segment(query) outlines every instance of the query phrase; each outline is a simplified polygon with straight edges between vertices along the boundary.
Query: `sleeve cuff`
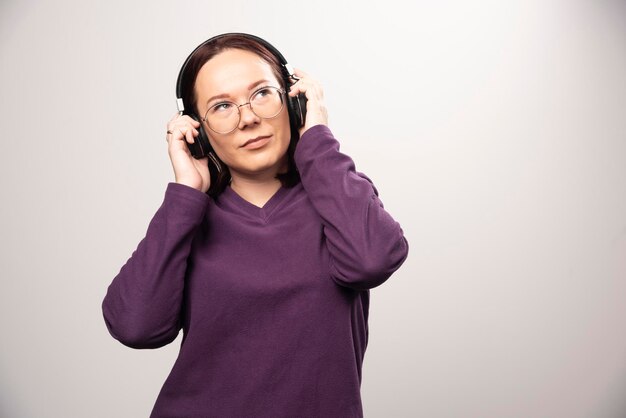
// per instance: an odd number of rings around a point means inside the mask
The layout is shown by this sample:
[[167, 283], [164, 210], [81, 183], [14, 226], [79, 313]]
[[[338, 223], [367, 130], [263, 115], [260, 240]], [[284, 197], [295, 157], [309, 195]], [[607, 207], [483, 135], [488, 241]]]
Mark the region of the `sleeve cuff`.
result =
[[167, 186], [164, 198], [164, 205], [168, 207], [175, 207], [188, 215], [202, 217], [208, 206], [211, 199], [207, 194], [200, 191], [189, 186], [174, 182], [170, 182]]
[[319, 124], [311, 127], [305, 131], [302, 135], [300, 139], [302, 142], [302, 140], [306, 141], [309, 136], [313, 136], [317, 135], [324, 134], [324, 133], [332, 135], [332, 133], [327, 125]]

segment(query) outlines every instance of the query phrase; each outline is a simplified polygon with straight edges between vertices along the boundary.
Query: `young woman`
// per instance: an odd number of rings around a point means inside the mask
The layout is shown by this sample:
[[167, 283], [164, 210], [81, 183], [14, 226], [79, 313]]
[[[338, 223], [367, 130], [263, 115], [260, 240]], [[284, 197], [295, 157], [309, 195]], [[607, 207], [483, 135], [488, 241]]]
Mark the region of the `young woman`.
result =
[[[179, 355], [157, 399], [151, 417], [363, 417], [360, 393], [361, 367], [368, 339], [369, 290], [385, 282], [407, 257], [409, 247], [400, 226], [385, 210], [371, 179], [356, 170], [352, 159], [339, 151], [339, 144], [328, 127], [321, 85], [302, 71], [291, 73], [281, 54], [262, 39], [246, 34], [222, 34], [197, 47], [182, 68], [178, 86], [185, 111], [168, 121], [166, 139], [176, 181], [167, 185], [163, 202], [152, 219], [144, 238], [109, 286], [102, 308], [109, 333], [125, 345], [136, 348], [157, 348], [174, 341], [182, 327], [183, 336]], [[209, 155], [195, 158], [190, 150], [204, 138]], [[295, 115], [298, 103], [306, 106], [306, 114]]]

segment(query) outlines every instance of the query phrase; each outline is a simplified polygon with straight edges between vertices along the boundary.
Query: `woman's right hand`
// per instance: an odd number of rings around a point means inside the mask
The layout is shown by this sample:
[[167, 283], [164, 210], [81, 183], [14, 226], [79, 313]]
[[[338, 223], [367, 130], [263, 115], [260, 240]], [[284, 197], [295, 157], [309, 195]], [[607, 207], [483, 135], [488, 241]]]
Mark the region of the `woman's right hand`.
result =
[[210, 176], [208, 166], [208, 157], [197, 159], [193, 157], [185, 141], [193, 144], [196, 136], [200, 133], [196, 129], [200, 127], [200, 123], [187, 115], [181, 115], [177, 112], [167, 124], [167, 130], [166, 139], [168, 143], [168, 153], [174, 170], [175, 182], [189, 186], [206, 193], [210, 185]]

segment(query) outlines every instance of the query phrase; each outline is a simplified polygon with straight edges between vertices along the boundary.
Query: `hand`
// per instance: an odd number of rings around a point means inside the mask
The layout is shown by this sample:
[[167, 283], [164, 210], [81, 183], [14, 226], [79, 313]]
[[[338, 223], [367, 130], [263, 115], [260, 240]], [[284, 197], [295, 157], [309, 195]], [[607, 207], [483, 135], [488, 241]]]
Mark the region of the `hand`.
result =
[[307, 98], [306, 120], [304, 126], [299, 129], [300, 136], [311, 127], [319, 124], [328, 125], [328, 119], [327, 110], [324, 103], [324, 95], [323, 90], [320, 84], [306, 73], [296, 68], [294, 68], [294, 75], [300, 78], [297, 82], [292, 85], [288, 96], [294, 97], [300, 93], [304, 93]]
[[197, 129], [200, 127], [200, 123], [188, 116], [176, 113], [167, 124], [167, 130], [166, 139], [168, 143], [168, 153], [174, 170], [176, 182], [182, 184], [192, 187], [205, 193], [209, 189], [210, 183], [210, 176], [208, 166], [208, 157], [197, 159], [193, 157], [185, 141], [190, 143], [194, 143], [194, 139], [199, 133]]

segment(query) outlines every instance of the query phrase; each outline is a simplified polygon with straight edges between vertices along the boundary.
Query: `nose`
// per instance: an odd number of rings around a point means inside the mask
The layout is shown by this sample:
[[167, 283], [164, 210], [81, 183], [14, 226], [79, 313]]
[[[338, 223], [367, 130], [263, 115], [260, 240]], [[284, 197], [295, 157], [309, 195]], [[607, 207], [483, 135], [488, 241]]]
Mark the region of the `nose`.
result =
[[241, 105], [240, 105], [238, 109], [240, 114], [239, 129], [244, 129], [245, 126], [256, 123], [260, 123], [260, 119], [252, 110], [251, 103], [246, 103]]

